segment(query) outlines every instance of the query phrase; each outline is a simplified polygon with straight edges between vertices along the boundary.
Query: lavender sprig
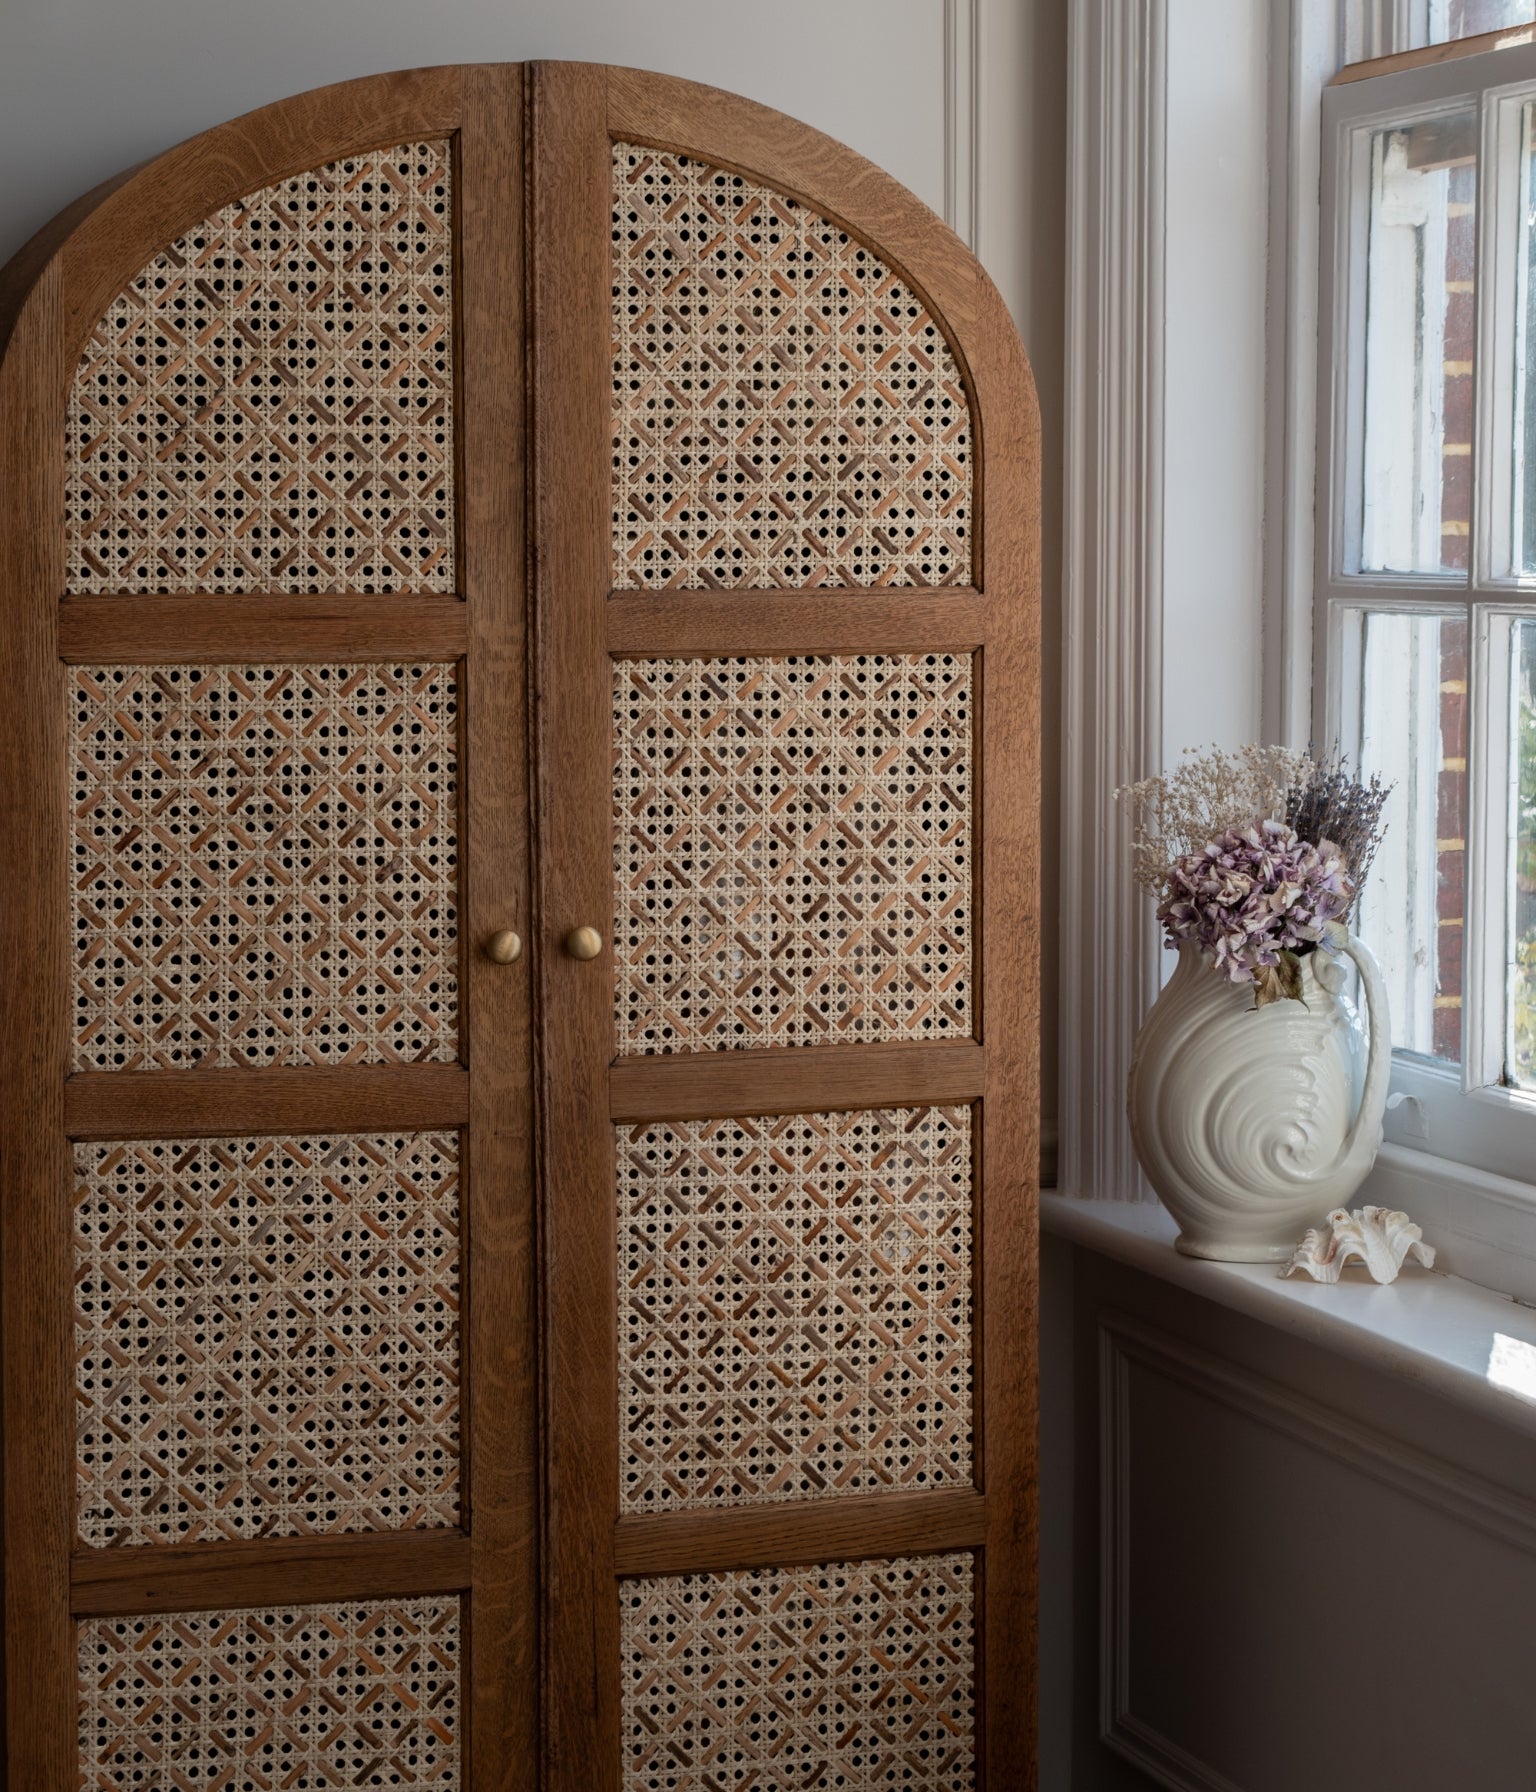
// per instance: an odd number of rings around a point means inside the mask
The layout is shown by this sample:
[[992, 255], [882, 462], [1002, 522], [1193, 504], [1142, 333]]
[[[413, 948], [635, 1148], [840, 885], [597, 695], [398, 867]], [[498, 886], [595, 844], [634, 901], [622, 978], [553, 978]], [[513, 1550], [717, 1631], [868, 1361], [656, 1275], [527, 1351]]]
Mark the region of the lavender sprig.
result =
[[1333, 841], [1343, 859], [1353, 891], [1350, 904], [1339, 918], [1345, 920], [1365, 884], [1384, 831], [1381, 821], [1382, 810], [1392, 787], [1375, 774], [1363, 782], [1348, 772], [1337, 750], [1324, 761], [1313, 763], [1308, 776], [1291, 785], [1286, 794], [1284, 819], [1301, 839]]

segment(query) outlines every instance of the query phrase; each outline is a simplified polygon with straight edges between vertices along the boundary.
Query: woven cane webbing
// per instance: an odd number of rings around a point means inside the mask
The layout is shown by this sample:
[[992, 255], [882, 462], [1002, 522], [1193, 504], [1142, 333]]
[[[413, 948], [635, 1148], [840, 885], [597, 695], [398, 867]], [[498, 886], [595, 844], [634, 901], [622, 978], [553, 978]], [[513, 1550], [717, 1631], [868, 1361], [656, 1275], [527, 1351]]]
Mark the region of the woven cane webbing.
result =
[[452, 591], [455, 583], [450, 146], [437, 142], [404, 145], [330, 163], [229, 204], [157, 255], [116, 299], [90, 338], [71, 388], [66, 437], [67, 589], [71, 592]]
[[279, 1788], [339, 1792], [365, 1786], [453, 1792], [460, 1787], [460, 1612], [457, 1597], [440, 1597], [261, 1610], [246, 1609], [87, 1619], [79, 1623], [79, 1787], [87, 1792], [274, 1792]]
[[616, 951], [616, 1020], [620, 1052], [642, 1054], [702, 1049], [964, 1037], [970, 1034], [971, 664], [969, 656], [944, 654], [618, 662], [614, 674]]
[[619, 1203], [621, 1508], [636, 1512], [968, 1484], [971, 1478], [971, 1150], [969, 1110], [929, 1108], [642, 1125], [620, 1133], [617, 1154]]
[[860, 1792], [891, 1787], [960, 1792], [974, 1785], [974, 1559], [967, 1553], [929, 1557], [635, 1580], [623, 1585], [621, 1602], [624, 1792], [784, 1792], [831, 1787]]
[[175, 1543], [297, 1534], [452, 1526], [459, 1518], [459, 1138], [451, 1134], [318, 1139], [162, 1140], [75, 1146], [75, 1312], [78, 1532], [92, 1546]]
[[96, 1070], [450, 1060], [457, 1056], [457, 699], [454, 668], [438, 666], [75, 667], [69, 685], [73, 820], [72, 871], [75, 968], [75, 1069]]
[[968, 401], [954, 358], [934, 319], [911, 289], [868, 248], [792, 199], [724, 169], [658, 151], [618, 142], [613, 173], [614, 585], [619, 588], [965, 585], [971, 573], [972, 449]]

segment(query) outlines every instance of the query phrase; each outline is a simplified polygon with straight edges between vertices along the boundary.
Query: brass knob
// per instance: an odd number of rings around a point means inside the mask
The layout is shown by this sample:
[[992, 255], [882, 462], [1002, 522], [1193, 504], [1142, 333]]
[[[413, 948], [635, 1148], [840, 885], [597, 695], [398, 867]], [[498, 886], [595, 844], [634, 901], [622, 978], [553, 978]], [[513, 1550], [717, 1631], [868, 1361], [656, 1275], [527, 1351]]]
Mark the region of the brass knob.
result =
[[602, 951], [604, 942], [597, 930], [588, 926], [581, 926], [566, 934], [564, 942], [565, 951], [573, 958], [582, 961], [588, 961], [597, 957]]
[[522, 948], [520, 937], [516, 932], [509, 929], [503, 929], [493, 934], [486, 942], [485, 949], [487, 956], [497, 964], [510, 964], [519, 958]]

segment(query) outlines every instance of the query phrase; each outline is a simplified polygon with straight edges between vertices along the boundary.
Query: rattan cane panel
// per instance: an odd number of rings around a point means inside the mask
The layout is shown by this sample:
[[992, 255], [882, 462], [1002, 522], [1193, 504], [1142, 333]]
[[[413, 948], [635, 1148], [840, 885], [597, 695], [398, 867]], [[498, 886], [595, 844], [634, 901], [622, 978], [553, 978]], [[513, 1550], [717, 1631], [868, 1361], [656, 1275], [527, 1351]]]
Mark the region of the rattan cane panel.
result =
[[457, 692], [452, 665], [78, 667], [70, 671], [75, 1069], [98, 1070], [453, 1060], [457, 1055]]
[[67, 589], [72, 592], [451, 591], [454, 587], [452, 231], [449, 145], [436, 142], [403, 145], [334, 162], [235, 201], [188, 232], [143, 268], [94, 329], [71, 388], [66, 437]]
[[973, 1557], [963, 1554], [647, 1579], [624, 1583], [621, 1600], [624, 1792], [781, 1792], [834, 1787], [860, 1792], [897, 1786], [932, 1792], [963, 1792], [974, 1784], [974, 1628]]
[[457, 1134], [90, 1143], [75, 1146], [75, 1312], [78, 1532], [92, 1546], [176, 1543], [268, 1536], [451, 1526], [459, 1521], [459, 1154]]
[[454, 1596], [403, 1600], [89, 1619], [78, 1625], [79, 1713], [79, 1787], [84, 1792], [263, 1792], [388, 1787], [454, 1792], [461, 1786], [461, 1649], [459, 1601]]
[[970, 1110], [926, 1108], [641, 1125], [620, 1134], [617, 1154], [619, 1195], [621, 1508], [636, 1512], [962, 1485], [972, 1481]]
[[971, 833], [972, 665], [968, 655], [935, 654], [716, 660], [641, 660], [615, 664], [616, 1033], [622, 1053], [967, 1037], [971, 1032]]
[[613, 148], [614, 582], [617, 588], [931, 586], [969, 583], [971, 574], [972, 446], [967, 397], [954, 357], [937, 323], [911, 288], [870, 249], [793, 199], [731, 172], [680, 156], [621, 142]]

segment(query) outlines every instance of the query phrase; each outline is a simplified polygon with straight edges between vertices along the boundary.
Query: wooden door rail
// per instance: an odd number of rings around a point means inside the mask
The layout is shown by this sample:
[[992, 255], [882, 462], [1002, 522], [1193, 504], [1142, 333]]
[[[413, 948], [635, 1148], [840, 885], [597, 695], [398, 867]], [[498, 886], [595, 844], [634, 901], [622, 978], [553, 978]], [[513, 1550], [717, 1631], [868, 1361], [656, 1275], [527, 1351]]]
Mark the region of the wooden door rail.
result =
[[741, 589], [726, 591], [680, 589], [657, 592], [612, 591], [606, 609], [607, 650], [618, 657], [711, 657], [732, 655], [873, 652], [962, 652], [977, 649], [984, 643], [989, 608], [981, 592], [969, 587], [898, 587], [863, 589], [815, 589], [796, 591]]
[[928, 1554], [982, 1546], [986, 1531], [986, 1500], [977, 1489], [961, 1489], [864, 1495], [724, 1510], [621, 1517], [615, 1526], [615, 1563], [620, 1576], [638, 1576]]
[[59, 655], [67, 663], [100, 664], [212, 663], [299, 664], [339, 660], [450, 661], [463, 656], [468, 638], [464, 601], [453, 595], [388, 596], [249, 594], [222, 596], [194, 595], [112, 595], [68, 598], [59, 604]]
[[415, 1064], [319, 1068], [144, 1072], [89, 1072], [70, 1076], [65, 1085], [65, 1127], [71, 1139], [171, 1138], [295, 1132], [318, 1128], [333, 1131], [460, 1128], [468, 1122], [470, 1076], [460, 1064]]
[[820, 1047], [785, 1047], [620, 1058], [610, 1068], [610, 1118], [617, 1122], [719, 1118], [878, 1107], [952, 1105], [980, 1099], [986, 1086], [986, 1050], [973, 1040], [948, 1043]]
[[75, 1551], [71, 1559], [71, 1611], [77, 1616], [122, 1615], [145, 1612], [219, 1609], [452, 1592], [472, 1585], [471, 1540], [459, 1530], [368, 1533]]

